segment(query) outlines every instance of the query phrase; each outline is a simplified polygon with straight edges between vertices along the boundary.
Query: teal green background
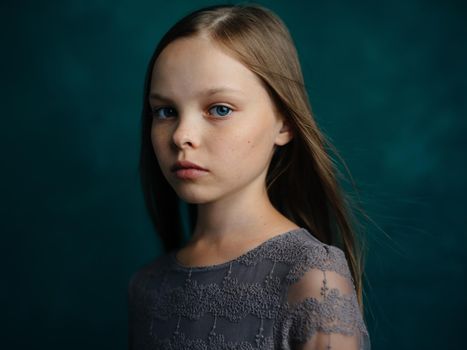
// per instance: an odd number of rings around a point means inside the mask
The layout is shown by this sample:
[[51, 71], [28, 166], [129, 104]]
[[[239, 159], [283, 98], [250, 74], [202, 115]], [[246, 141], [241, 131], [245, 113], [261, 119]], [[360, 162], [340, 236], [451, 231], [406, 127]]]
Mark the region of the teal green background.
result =
[[[2, 343], [5, 349], [125, 349], [127, 345], [127, 283], [132, 273], [161, 252], [160, 243], [153, 232], [143, 204], [137, 170], [143, 78], [149, 57], [162, 34], [180, 17], [197, 7], [219, 3], [212, 1], [72, 1], [24, 2], [5, 1], [1, 3], [2, 145], [2, 289]], [[467, 268], [466, 204], [466, 103], [467, 21], [465, 1], [257, 1], [275, 11], [286, 22], [296, 42], [316, 119], [346, 160], [360, 188], [365, 208], [383, 232], [374, 225], [368, 227], [369, 254], [367, 261], [366, 317], [374, 349], [458, 349], [465, 346]]]

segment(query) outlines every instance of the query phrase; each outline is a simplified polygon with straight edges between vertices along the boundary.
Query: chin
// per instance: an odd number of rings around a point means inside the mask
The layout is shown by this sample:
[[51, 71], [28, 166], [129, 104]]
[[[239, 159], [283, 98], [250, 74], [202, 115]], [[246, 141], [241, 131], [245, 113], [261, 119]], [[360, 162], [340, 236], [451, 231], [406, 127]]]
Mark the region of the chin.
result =
[[180, 198], [184, 201], [190, 204], [201, 204], [209, 202], [213, 200], [212, 196], [207, 195], [206, 190], [202, 190], [196, 191], [198, 190], [192, 190], [177, 188], [175, 188], [175, 191]]

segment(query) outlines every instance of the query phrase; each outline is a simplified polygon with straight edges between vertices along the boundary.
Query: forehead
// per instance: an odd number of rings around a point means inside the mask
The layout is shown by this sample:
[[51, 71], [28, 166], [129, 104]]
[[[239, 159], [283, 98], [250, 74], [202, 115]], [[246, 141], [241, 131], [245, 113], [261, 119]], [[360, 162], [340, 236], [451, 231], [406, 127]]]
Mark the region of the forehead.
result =
[[242, 63], [206, 37], [196, 36], [197, 37], [181, 38], [177, 39], [165, 47], [155, 62], [153, 68], [151, 78], [151, 91], [181, 93], [189, 93], [198, 89], [206, 90], [219, 85], [227, 85], [235, 89], [243, 90], [247, 93], [257, 93], [264, 89], [261, 81], [257, 75], [251, 71]]

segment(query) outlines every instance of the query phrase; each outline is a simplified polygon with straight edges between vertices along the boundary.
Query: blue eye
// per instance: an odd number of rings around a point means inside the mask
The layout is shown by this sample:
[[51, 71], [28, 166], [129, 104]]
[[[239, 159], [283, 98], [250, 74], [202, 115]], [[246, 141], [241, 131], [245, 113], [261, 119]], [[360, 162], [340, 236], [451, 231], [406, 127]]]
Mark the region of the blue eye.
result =
[[161, 107], [157, 108], [154, 108], [152, 111], [153, 116], [158, 118], [159, 119], [164, 119], [170, 116], [176, 116], [176, 112], [174, 108], [168, 107]]
[[[177, 116], [177, 113], [175, 109], [171, 107], [160, 107], [156, 108], [152, 108], [152, 114], [154, 118], [161, 119], [166, 119], [172, 116]], [[210, 114], [216, 114], [219, 116], [224, 117], [228, 115], [232, 112], [231, 108], [224, 105], [217, 105], [210, 108], [209, 111]]]
[[209, 109], [209, 111], [214, 110], [215, 110], [217, 114], [221, 116], [225, 116], [229, 115], [232, 111], [232, 109], [231, 108], [224, 105], [216, 105]]

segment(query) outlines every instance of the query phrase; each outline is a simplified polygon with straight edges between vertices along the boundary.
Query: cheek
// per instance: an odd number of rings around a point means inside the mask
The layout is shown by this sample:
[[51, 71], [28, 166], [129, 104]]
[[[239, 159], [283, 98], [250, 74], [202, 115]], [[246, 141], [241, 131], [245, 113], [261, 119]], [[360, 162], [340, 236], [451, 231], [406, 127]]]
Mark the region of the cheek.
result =
[[262, 166], [269, 151], [268, 141], [266, 140], [267, 136], [262, 128], [255, 126], [249, 126], [245, 125], [232, 131], [227, 132], [221, 137], [211, 138], [211, 147], [212, 154], [216, 154], [216, 159], [219, 159], [223, 169], [240, 174], [245, 170], [244, 166], [253, 167]]
[[151, 142], [153, 150], [159, 162], [163, 161], [165, 153], [166, 153], [164, 145], [165, 145], [167, 141], [165, 136], [163, 132], [160, 131], [162, 130], [156, 130], [152, 129], [151, 132]]

